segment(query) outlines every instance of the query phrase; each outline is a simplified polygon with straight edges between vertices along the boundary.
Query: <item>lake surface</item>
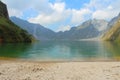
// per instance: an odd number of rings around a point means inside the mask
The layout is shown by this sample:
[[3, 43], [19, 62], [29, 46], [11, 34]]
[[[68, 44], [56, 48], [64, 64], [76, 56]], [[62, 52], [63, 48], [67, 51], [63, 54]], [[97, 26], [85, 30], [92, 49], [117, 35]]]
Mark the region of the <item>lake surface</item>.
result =
[[0, 44], [0, 57], [13, 58], [27, 59], [39, 61], [113, 61], [120, 60], [120, 45], [108, 42], [91, 41], [59, 41], [46, 41], [44, 42], [38, 42], [30, 44], [26, 43], [18, 44], [11, 44], [13, 43], [5, 44]]

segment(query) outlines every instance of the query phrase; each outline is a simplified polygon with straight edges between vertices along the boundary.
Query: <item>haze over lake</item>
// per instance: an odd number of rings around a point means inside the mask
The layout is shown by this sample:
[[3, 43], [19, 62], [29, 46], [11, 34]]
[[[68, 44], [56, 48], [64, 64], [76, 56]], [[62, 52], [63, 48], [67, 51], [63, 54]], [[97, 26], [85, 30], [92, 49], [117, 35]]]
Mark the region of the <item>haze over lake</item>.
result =
[[114, 43], [107, 42], [91, 41], [45, 41], [43, 42], [37, 42], [30, 44], [26, 43], [18, 44], [0, 44], [0, 56], [3, 57], [11, 58], [26, 59], [30, 60], [45, 61], [108, 61], [113, 60], [111, 61], [120, 60], [120, 48], [119, 50], [120, 45], [118, 45]]

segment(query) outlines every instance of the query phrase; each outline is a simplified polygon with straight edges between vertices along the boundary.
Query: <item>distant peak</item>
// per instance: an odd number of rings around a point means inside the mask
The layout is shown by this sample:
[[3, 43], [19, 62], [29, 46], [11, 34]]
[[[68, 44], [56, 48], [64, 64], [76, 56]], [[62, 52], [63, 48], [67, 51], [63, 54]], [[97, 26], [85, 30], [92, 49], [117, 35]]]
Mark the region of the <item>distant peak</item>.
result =
[[94, 18], [91, 20], [99, 20], [95, 18]]

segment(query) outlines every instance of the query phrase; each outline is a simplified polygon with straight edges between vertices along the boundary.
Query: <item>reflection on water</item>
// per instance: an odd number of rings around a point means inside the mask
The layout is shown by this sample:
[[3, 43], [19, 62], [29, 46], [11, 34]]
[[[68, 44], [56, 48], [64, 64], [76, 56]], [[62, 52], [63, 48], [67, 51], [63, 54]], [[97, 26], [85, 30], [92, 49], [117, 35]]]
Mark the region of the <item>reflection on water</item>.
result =
[[114, 60], [120, 60], [120, 44], [112, 43], [108, 42], [104, 45], [106, 46], [106, 50], [111, 54], [111, 58]]
[[[30, 44], [19, 43], [19, 44], [12, 44], [12, 43], [9, 43], [9, 44], [0, 44], [0, 57], [10, 57], [13, 58], [14, 57], [14, 58], [19, 58], [22, 57], [22, 55], [26, 55], [25, 52], [31, 47]], [[24, 56], [23, 57], [24, 57]]]
[[1, 57], [22, 58], [35, 60], [44, 61], [48, 60], [52, 61], [54, 60], [61, 61], [59, 60], [67, 61], [65, 60], [72, 61], [90, 61], [90, 60], [94, 61], [101, 60], [99, 61], [106, 60], [120, 60], [120, 45], [108, 42], [89, 41], [58, 41], [49, 41], [47, 42], [38, 42], [30, 44], [1, 44], [0, 47], [0, 55]]

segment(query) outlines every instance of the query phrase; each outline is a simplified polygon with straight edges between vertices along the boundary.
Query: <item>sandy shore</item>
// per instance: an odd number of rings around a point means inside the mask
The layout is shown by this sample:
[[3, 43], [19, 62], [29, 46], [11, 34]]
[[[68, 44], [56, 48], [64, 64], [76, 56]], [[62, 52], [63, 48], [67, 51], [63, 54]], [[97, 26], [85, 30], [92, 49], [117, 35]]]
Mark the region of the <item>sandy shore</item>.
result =
[[120, 80], [120, 62], [38, 62], [20, 61], [16, 61], [10, 60], [12, 61], [4, 60], [0, 60], [0, 80]]

